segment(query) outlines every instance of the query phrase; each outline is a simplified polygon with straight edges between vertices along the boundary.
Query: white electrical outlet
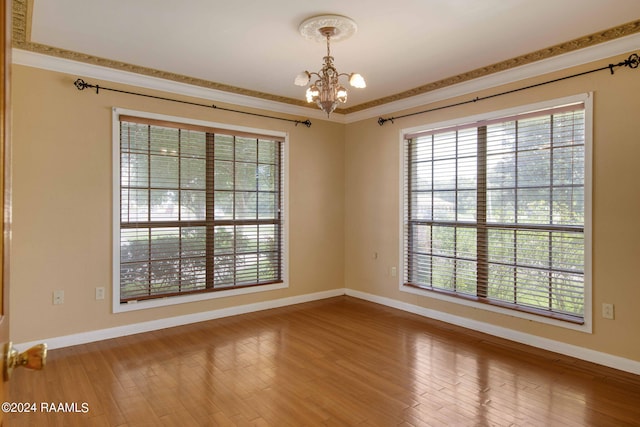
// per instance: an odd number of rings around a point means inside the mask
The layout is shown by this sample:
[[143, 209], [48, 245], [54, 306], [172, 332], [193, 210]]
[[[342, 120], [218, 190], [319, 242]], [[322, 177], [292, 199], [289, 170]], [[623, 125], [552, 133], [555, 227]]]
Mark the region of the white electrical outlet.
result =
[[606, 319], [610, 319], [613, 320], [614, 318], [614, 304], [607, 303], [603, 303], [602, 306], [602, 317]]
[[98, 300], [104, 300], [105, 298], [105, 288], [103, 287], [96, 287], [95, 290], [95, 299]]
[[393, 277], [396, 277], [397, 275], [397, 269], [394, 265], [394, 267], [391, 267], [390, 271], [390, 275]]
[[62, 290], [57, 290], [53, 292], [53, 305], [60, 305], [64, 303], [64, 291]]

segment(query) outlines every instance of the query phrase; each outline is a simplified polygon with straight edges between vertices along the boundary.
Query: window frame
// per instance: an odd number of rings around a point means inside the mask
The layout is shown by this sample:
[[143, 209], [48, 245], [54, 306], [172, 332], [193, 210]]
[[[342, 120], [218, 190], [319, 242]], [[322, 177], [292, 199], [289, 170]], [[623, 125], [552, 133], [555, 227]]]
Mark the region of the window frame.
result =
[[[252, 293], [265, 292], [289, 287], [288, 272], [288, 247], [289, 177], [288, 160], [289, 152], [288, 133], [284, 132], [231, 125], [167, 115], [138, 111], [116, 107], [112, 109], [112, 207], [112, 239], [113, 243], [112, 260], [112, 309], [114, 313], [126, 312], [227, 297]], [[206, 292], [202, 292], [131, 301], [127, 303], [121, 303], [120, 274], [120, 236], [121, 230], [120, 161], [121, 157], [120, 136], [120, 116], [129, 116], [137, 118], [183, 124], [187, 127], [191, 126], [217, 129], [242, 134], [259, 135], [265, 137], [273, 137], [282, 140], [281, 173], [282, 198], [281, 227], [281, 259], [282, 281], [277, 283], [261, 284], [250, 286], [243, 286]]]
[[[397, 277], [400, 291], [487, 311], [575, 330], [592, 334], [592, 320], [593, 314], [592, 297], [592, 189], [593, 169], [592, 165], [593, 93], [585, 93], [577, 95], [553, 99], [536, 103], [449, 120], [400, 130], [399, 137], [400, 178], [399, 231], [400, 235], [399, 256], [401, 272]], [[569, 104], [579, 102], [584, 103], [585, 121], [585, 138], [584, 217], [584, 323], [577, 323], [492, 304], [474, 299], [423, 288], [407, 284], [407, 260], [406, 251], [407, 245], [405, 229], [408, 225], [406, 215], [407, 199], [405, 135], [463, 126], [474, 123], [490, 121]]]

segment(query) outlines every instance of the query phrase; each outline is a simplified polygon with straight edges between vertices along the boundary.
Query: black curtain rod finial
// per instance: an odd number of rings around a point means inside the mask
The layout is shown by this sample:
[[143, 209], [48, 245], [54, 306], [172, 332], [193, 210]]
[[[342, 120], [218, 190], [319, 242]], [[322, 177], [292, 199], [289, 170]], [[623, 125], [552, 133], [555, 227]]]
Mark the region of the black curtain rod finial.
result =
[[614, 68], [624, 66], [634, 69], [638, 68], [640, 64], [640, 58], [637, 53], [633, 53], [625, 60], [616, 64], [609, 64], [608, 68], [610, 69], [610, 72], [613, 76], [614, 72]]
[[83, 80], [79, 78], [74, 83], [74, 84], [78, 90], [83, 90], [87, 88], [96, 88], [96, 94], [99, 94], [99, 89], [100, 89], [99, 85], [92, 85], [87, 83]]
[[75, 87], [79, 90], [83, 90], [91, 85], [88, 84], [83, 80], [79, 78], [74, 82]]
[[633, 69], [635, 69], [639, 67], [640, 63], [640, 58], [638, 54], [634, 53], [629, 56], [629, 57], [625, 62], [625, 66], [627, 66]]

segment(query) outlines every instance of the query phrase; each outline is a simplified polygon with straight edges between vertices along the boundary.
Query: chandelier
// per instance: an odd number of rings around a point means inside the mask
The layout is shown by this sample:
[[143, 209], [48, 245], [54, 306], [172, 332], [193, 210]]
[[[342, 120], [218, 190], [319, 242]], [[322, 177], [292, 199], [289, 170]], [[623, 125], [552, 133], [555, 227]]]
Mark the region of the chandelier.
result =
[[302, 22], [299, 27], [300, 33], [307, 38], [315, 40], [326, 40], [327, 54], [323, 59], [324, 63], [322, 69], [317, 72], [304, 71], [295, 78], [295, 84], [299, 86], [306, 86], [311, 83], [306, 92], [306, 100], [310, 103], [314, 102], [329, 116], [339, 104], [347, 102], [348, 91], [340, 82], [340, 77], [346, 76], [351, 86], [358, 88], [366, 87], [365, 79], [358, 73], [339, 73], [333, 64], [334, 59], [331, 55], [330, 46], [331, 38], [335, 41], [344, 39], [352, 35], [357, 29], [355, 22], [348, 18], [336, 15], [323, 15], [310, 18]]

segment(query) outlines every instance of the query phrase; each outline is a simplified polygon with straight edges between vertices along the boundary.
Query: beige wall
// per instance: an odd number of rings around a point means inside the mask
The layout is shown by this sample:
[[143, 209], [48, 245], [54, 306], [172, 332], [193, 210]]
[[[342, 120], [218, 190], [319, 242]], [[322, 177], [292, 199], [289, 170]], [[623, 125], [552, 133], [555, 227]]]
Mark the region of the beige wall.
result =
[[[346, 125], [315, 120], [311, 128], [281, 122], [107, 92], [78, 91], [71, 85], [77, 77], [20, 66], [13, 66], [13, 131], [14, 217], [11, 274], [12, 340], [25, 342], [245, 304], [345, 287], [437, 310], [521, 332], [639, 361], [640, 289], [636, 268], [640, 255], [640, 187], [637, 176], [640, 142], [637, 123], [640, 111], [640, 70], [619, 69], [613, 77], [606, 71], [486, 101], [398, 120], [380, 127], [374, 118]], [[594, 91], [593, 291], [594, 307], [594, 334], [573, 331], [444, 302], [399, 291], [397, 281], [388, 270], [399, 266], [400, 134], [401, 129], [590, 91]], [[290, 288], [281, 290], [112, 315], [110, 300], [94, 301], [94, 287], [111, 285], [111, 110], [112, 106], [211, 121], [290, 132]], [[535, 79], [421, 107], [413, 111], [493, 93], [620, 61], [618, 57]], [[599, 316], [602, 302], [615, 303], [616, 320], [604, 320]], [[65, 289], [65, 305], [53, 306], [51, 300], [54, 289]], [[96, 82], [113, 87], [117, 84]]]
[[[345, 272], [345, 287], [354, 289], [510, 329], [635, 360], [640, 362], [640, 339], [637, 334], [640, 323], [640, 277], [638, 273], [640, 250], [640, 181], [638, 173], [640, 154], [640, 136], [638, 124], [640, 116], [640, 71], [626, 68], [617, 70], [614, 76], [605, 71], [489, 100], [388, 122], [381, 128], [373, 118], [347, 126], [345, 160], [346, 167]], [[476, 309], [399, 291], [397, 280], [389, 274], [390, 266], [399, 266], [399, 243], [400, 158], [399, 135], [402, 129], [592, 91], [594, 92], [593, 201], [593, 296], [594, 304], [593, 335]], [[413, 110], [417, 111], [483, 96], [619, 62], [623, 56], [515, 84], [440, 102]], [[602, 302], [615, 303], [615, 321], [601, 318]], [[378, 258], [374, 260], [373, 253], [378, 251]]]
[[[73, 85], [76, 76], [13, 65], [13, 235], [11, 265], [11, 315], [12, 341], [20, 343], [257, 302], [313, 293], [343, 287], [344, 265], [344, 125], [314, 119], [311, 128], [284, 122], [104, 91], [97, 96], [93, 90], [78, 91]], [[286, 289], [126, 313], [112, 314], [111, 302], [112, 196], [112, 107], [117, 107], [290, 133], [290, 287]], [[65, 290], [64, 305], [52, 305], [52, 291]], [[95, 301], [95, 289], [99, 285], [108, 289], [107, 300]], [[108, 87], [122, 87], [113, 83], [90, 81]]]

